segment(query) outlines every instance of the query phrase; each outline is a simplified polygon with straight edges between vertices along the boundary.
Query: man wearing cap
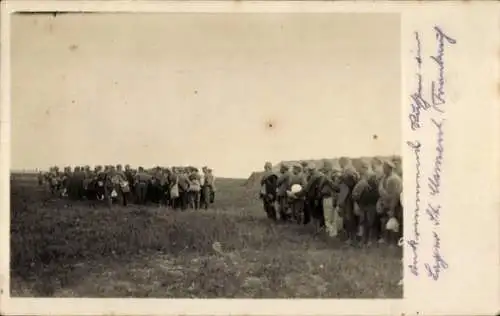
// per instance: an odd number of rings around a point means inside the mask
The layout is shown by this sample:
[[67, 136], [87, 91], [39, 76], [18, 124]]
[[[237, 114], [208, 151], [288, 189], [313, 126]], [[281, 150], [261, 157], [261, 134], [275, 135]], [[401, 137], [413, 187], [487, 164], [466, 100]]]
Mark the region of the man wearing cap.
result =
[[127, 180], [130, 191], [127, 198], [129, 198], [126, 200], [130, 201], [133, 199], [137, 200], [137, 196], [135, 194], [135, 173], [133, 169], [131, 168], [129, 164], [126, 164], [124, 169], [124, 173], [126, 180]]
[[201, 197], [201, 207], [204, 207], [206, 210], [210, 204], [214, 202], [215, 196], [215, 178], [213, 174], [211, 169], [206, 166], [202, 168], [203, 174], [202, 190]]
[[124, 175], [120, 172], [117, 171], [117, 167], [121, 169], [121, 165], [113, 166], [115, 165], [109, 165], [107, 171], [105, 179], [105, 184], [106, 200], [109, 206], [113, 205], [112, 204], [113, 200], [121, 201], [126, 206], [126, 199], [123, 194], [120, 185], [120, 181], [124, 181]]
[[277, 220], [275, 205], [276, 197], [277, 180], [278, 178], [276, 174], [272, 170], [272, 165], [270, 162], [266, 162], [264, 166], [264, 172], [262, 178], [260, 182], [261, 188], [259, 196], [263, 202], [264, 210], [269, 218], [273, 220]]
[[342, 215], [344, 227], [346, 234], [348, 244], [355, 243], [358, 231], [358, 224], [359, 220], [354, 211], [354, 202], [352, 196], [352, 191], [359, 179], [359, 175], [352, 165], [350, 158], [342, 157], [339, 161], [342, 170], [341, 173], [339, 189], [338, 206]]
[[402, 182], [400, 177], [394, 171], [395, 167], [392, 161], [384, 161], [383, 167], [384, 175], [379, 184], [378, 188], [380, 197], [377, 203], [377, 211], [380, 217], [381, 223], [382, 237], [380, 241], [383, 242], [388, 239], [391, 242], [397, 241], [401, 234], [401, 230], [392, 234], [385, 229], [385, 225], [390, 218], [395, 217], [402, 227], [402, 209], [400, 201], [400, 198], [402, 190]]
[[83, 188], [84, 196], [85, 197], [88, 199], [90, 197], [89, 187], [91, 186], [92, 182], [94, 179], [94, 174], [90, 167], [91, 166], [86, 165], [84, 169], [84, 179], [82, 184]]
[[[287, 193], [290, 203], [292, 216], [294, 220], [301, 224], [304, 222], [304, 206], [305, 200], [307, 193], [307, 181], [303, 172], [302, 171], [302, 166], [298, 163], [293, 165], [293, 171], [290, 177], [287, 189]], [[293, 185], [300, 185], [302, 189], [301, 191], [294, 194], [290, 193]]]
[[75, 170], [72, 177], [71, 178], [71, 184], [72, 198], [75, 199], [82, 200], [84, 196], [84, 183], [85, 175], [84, 170], [79, 167], [75, 167]]
[[341, 189], [340, 186], [342, 179], [342, 172], [339, 166], [334, 166], [332, 171], [332, 175], [334, 190], [334, 210], [332, 216], [329, 220], [331, 221], [331, 229], [332, 233], [330, 234], [334, 237], [338, 236], [339, 233], [344, 230], [343, 218], [341, 215], [341, 211], [339, 205], [339, 198]]
[[333, 166], [329, 161], [325, 161], [323, 167], [321, 171], [323, 175], [320, 182], [319, 187], [323, 212], [324, 223], [327, 234], [331, 237], [335, 237], [338, 233], [337, 226], [338, 211], [336, 214], [336, 198], [338, 187], [336, 182], [336, 174], [334, 170]]
[[169, 173], [168, 178], [168, 192], [169, 204], [172, 209], [176, 209], [180, 206], [179, 197], [179, 186], [178, 184], [179, 172], [177, 167], [172, 167]]
[[161, 182], [161, 170], [162, 169], [157, 166], [152, 168], [147, 171], [150, 177], [147, 183], [147, 189], [146, 200], [154, 203], [159, 205], [160, 206], [162, 191]]
[[287, 221], [288, 217], [288, 208], [287, 189], [288, 189], [291, 176], [288, 165], [284, 164], [281, 164], [280, 169], [280, 173], [277, 180], [277, 187], [276, 191], [277, 203], [277, 208], [279, 212], [281, 221]]
[[170, 203], [169, 204], [170, 197], [169, 199], [170, 193], [170, 185], [169, 181], [170, 177], [170, 169], [165, 167], [161, 167], [160, 169], [161, 177], [161, 182], [160, 180], [161, 186], [161, 191], [160, 204], [166, 207], [168, 207]]
[[151, 178], [149, 174], [145, 172], [144, 168], [140, 166], [139, 168], [138, 166], [138, 171], [135, 176], [135, 183], [136, 199], [138, 204], [145, 204], [147, 195], [148, 184]]
[[[311, 213], [312, 211], [309, 206], [309, 200], [307, 199], [308, 193], [307, 184], [309, 180], [310, 174], [308, 169], [306, 168], [309, 166], [309, 162], [303, 160], [297, 163], [299, 165], [300, 169], [299, 173], [300, 177], [302, 177], [306, 185], [302, 187], [302, 192], [298, 193], [303, 199], [304, 200], [302, 213], [303, 215], [301, 219], [302, 220], [302, 224], [308, 224], [311, 220]], [[293, 171], [292, 174], [293, 176]]]
[[63, 186], [65, 187], [66, 193], [65, 195], [70, 199], [77, 199], [76, 196], [76, 187], [73, 175], [78, 170], [79, 172], [79, 167], [77, 166], [73, 169], [73, 171], [71, 167], [65, 167], [64, 172]]
[[201, 176], [200, 176], [197, 168], [193, 167], [192, 167], [190, 173], [188, 177], [190, 182], [189, 191], [189, 204], [192, 209], [198, 210], [200, 205], [200, 201], [201, 181]]
[[339, 160], [339, 164], [341, 168], [342, 173], [351, 175], [353, 178], [354, 179], [358, 180], [359, 178], [359, 174], [354, 167], [351, 159], [346, 157], [341, 157]]
[[53, 195], [55, 195], [60, 189], [61, 184], [59, 171], [57, 166], [53, 166], [55, 167], [51, 167], [49, 172], [47, 175], [47, 179], [52, 196]]
[[76, 200], [77, 198], [76, 194], [77, 190], [75, 181], [74, 174], [78, 169], [79, 172], [79, 167], [75, 165], [74, 172], [69, 166], [64, 168], [64, 174], [63, 185], [66, 191], [65, 194], [69, 199], [73, 199]]
[[187, 207], [189, 202], [189, 195], [188, 197], [190, 183], [189, 182], [187, 171], [184, 167], [183, 169], [179, 171], [179, 173], [177, 177], [177, 182], [179, 191], [179, 195], [178, 202], [181, 210], [186, 210]]
[[200, 208], [204, 208], [207, 209], [209, 205], [210, 192], [210, 188], [209, 187], [205, 185], [205, 182], [206, 176], [208, 172], [208, 167], [203, 165], [202, 169], [202, 173], [200, 175], [201, 190], [200, 195]]
[[[356, 184], [361, 182], [364, 183], [366, 182], [361, 181], [365, 175], [365, 178], [371, 171], [371, 165], [366, 160], [360, 159], [359, 162], [358, 167], [359, 165], [359, 170], [356, 170], [358, 173], [357, 183]], [[354, 205], [354, 211], [355, 215], [361, 219], [361, 213], [362, 213], [359, 207], [359, 205], [355, 200]], [[357, 223], [361, 226], [358, 227], [358, 235], [362, 234], [361, 222]], [[353, 189], [353, 193], [355, 191], [354, 190], [355, 186]]]
[[216, 179], [213, 173], [213, 169], [209, 168], [207, 170], [207, 176], [205, 180], [205, 182], [209, 185], [210, 191], [210, 198], [209, 200], [212, 205], [215, 201], [215, 194], [216, 190], [215, 181]]
[[62, 179], [61, 184], [62, 182], [62, 188], [63, 190], [61, 195], [64, 196], [68, 196], [69, 193], [72, 189], [71, 184], [71, 180], [73, 172], [71, 166], [65, 166], [63, 170]]
[[361, 168], [360, 174], [361, 178], [355, 186], [352, 193], [353, 199], [359, 207], [360, 212], [359, 217], [359, 222], [362, 238], [364, 243], [369, 244], [377, 238], [377, 228], [379, 225], [377, 222], [376, 204], [379, 198], [377, 180], [377, 176], [370, 168], [369, 163], [364, 162]]
[[397, 175], [402, 179], [403, 176], [402, 171], [402, 164], [401, 157], [397, 156], [393, 156], [392, 158], [392, 162], [394, 166], [395, 166], [394, 171], [396, 174]]
[[382, 160], [378, 157], [374, 157], [371, 161], [371, 169], [372, 171], [376, 176], [377, 181], [381, 181], [379, 180], [382, 179], [383, 175]]
[[104, 171], [102, 166], [99, 165], [95, 167], [95, 172], [93, 184], [92, 193], [93, 197], [99, 200], [103, 200], [106, 196], [106, 187], [105, 185], [107, 177], [107, 173]]
[[41, 186], [43, 185], [44, 180], [44, 176], [42, 171], [40, 170], [38, 174], [38, 178], [37, 176], [38, 181], [38, 185]]
[[57, 179], [59, 175], [55, 168], [56, 167], [50, 167], [49, 171], [46, 176], [46, 179], [49, 186], [49, 188], [53, 195], [57, 191], [56, 187], [58, 182]]
[[307, 164], [306, 168], [307, 176], [307, 183], [305, 189], [305, 213], [304, 224], [306, 224], [312, 219], [315, 226], [317, 230], [324, 228], [325, 224], [323, 209], [321, 189], [322, 182], [326, 181], [325, 180], [325, 175], [316, 169], [316, 165], [312, 162]]

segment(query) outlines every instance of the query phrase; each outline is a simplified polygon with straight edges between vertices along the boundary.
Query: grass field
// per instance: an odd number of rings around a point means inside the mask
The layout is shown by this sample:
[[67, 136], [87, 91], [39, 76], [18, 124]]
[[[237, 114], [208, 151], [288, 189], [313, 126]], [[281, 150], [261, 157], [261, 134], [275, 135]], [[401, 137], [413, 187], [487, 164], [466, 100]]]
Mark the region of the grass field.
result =
[[175, 297], [200, 298], [285, 298], [290, 297], [315, 298], [402, 298], [402, 289], [398, 284], [401, 277], [401, 249], [384, 246], [365, 248], [346, 247], [321, 235], [314, 235], [310, 228], [290, 224], [278, 225], [269, 221], [265, 216], [255, 190], [244, 186], [245, 180], [219, 179], [215, 208], [207, 211], [172, 211], [156, 207], [114, 206], [111, 210], [104, 207], [90, 208], [84, 201], [68, 205], [66, 201], [50, 199], [45, 187], [39, 188], [34, 180], [18, 179], [11, 182], [11, 296], [69, 297], [146, 297], [169, 298]]

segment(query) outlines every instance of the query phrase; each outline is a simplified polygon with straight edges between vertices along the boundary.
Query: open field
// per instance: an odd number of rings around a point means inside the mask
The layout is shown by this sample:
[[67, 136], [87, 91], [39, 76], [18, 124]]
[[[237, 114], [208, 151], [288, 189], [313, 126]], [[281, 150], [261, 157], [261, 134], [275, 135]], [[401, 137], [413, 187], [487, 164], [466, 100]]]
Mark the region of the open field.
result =
[[397, 285], [401, 275], [401, 249], [384, 246], [373, 246], [369, 248], [355, 248], [343, 246], [320, 235], [314, 235], [310, 228], [293, 225], [276, 225], [266, 218], [255, 189], [244, 186], [245, 180], [218, 179], [216, 203], [214, 209], [206, 211], [172, 211], [156, 207], [122, 206], [90, 208], [84, 201], [68, 205], [66, 201], [50, 199], [45, 187], [38, 187], [34, 178], [16, 179], [11, 185], [11, 296], [76, 297], [115, 297], [270, 298], [298, 297], [307, 298], [402, 298], [402, 288]]

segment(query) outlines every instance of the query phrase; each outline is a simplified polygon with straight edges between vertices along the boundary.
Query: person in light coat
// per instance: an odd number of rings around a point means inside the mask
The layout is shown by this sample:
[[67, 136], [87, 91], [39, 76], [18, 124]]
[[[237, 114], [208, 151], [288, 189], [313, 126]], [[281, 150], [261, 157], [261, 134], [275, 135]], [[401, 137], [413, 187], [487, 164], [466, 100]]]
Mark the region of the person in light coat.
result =
[[320, 184], [321, 199], [326, 232], [329, 237], [336, 237], [341, 228], [339, 211], [337, 207], [336, 208], [339, 190], [338, 178], [340, 170], [336, 168], [329, 162], [325, 162], [322, 171], [323, 175], [324, 175]]
[[189, 175], [189, 183], [190, 181], [189, 190], [189, 202], [190, 208], [197, 210], [199, 209], [200, 203], [201, 181], [201, 177], [199, 174], [198, 169], [193, 167], [190, 174]]

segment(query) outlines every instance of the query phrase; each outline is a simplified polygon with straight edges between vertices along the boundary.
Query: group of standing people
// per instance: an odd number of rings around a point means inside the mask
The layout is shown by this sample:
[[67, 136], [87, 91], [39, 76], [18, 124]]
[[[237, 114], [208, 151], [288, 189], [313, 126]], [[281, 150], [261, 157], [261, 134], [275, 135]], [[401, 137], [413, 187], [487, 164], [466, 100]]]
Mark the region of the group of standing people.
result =
[[39, 173], [39, 184], [48, 183], [52, 194], [67, 197], [72, 200], [106, 200], [110, 205], [114, 203], [126, 206], [130, 203], [141, 204], [155, 203], [159, 205], [184, 210], [188, 208], [196, 209], [203, 208], [207, 209], [215, 200], [215, 179], [212, 169], [203, 166], [201, 174], [196, 167], [174, 167], [170, 168], [158, 167], [147, 170], [141, 166], [134, 170], [128, 164], [123, 169], [121, 165], [108, 165], [103, 167], [97, 165], [93, 170], [88, 166], [71, 168], [67, 167], [61, 172], [58, 167], [52, 167], [48, 173]]
[[260, 194], [267, 216], [273, 220], [292, 221], [302, 224], [313, 223], [318, 229], [326, 232], [330, 237], [343, 239], [350, 244], [360, 242], [369, 244], [375, 241], [395, 244], [402, 236], [403, 211], [402, 206], [402, 175], [397, 173], [395, 162], [388, 160], [383, 161], [373, 160], [371, 164], [363, 161], [359, 173], [354, 167], [351, 160], [347, 158], [341, 158], [338, 167], [327, 161], [318, 169], [313, 163], [302, 162], [291, 165], [281, 164], [279, 172], [273, 172], [271, 163], [265, 163], [264, 174], [261, 180], [261, 189]]

